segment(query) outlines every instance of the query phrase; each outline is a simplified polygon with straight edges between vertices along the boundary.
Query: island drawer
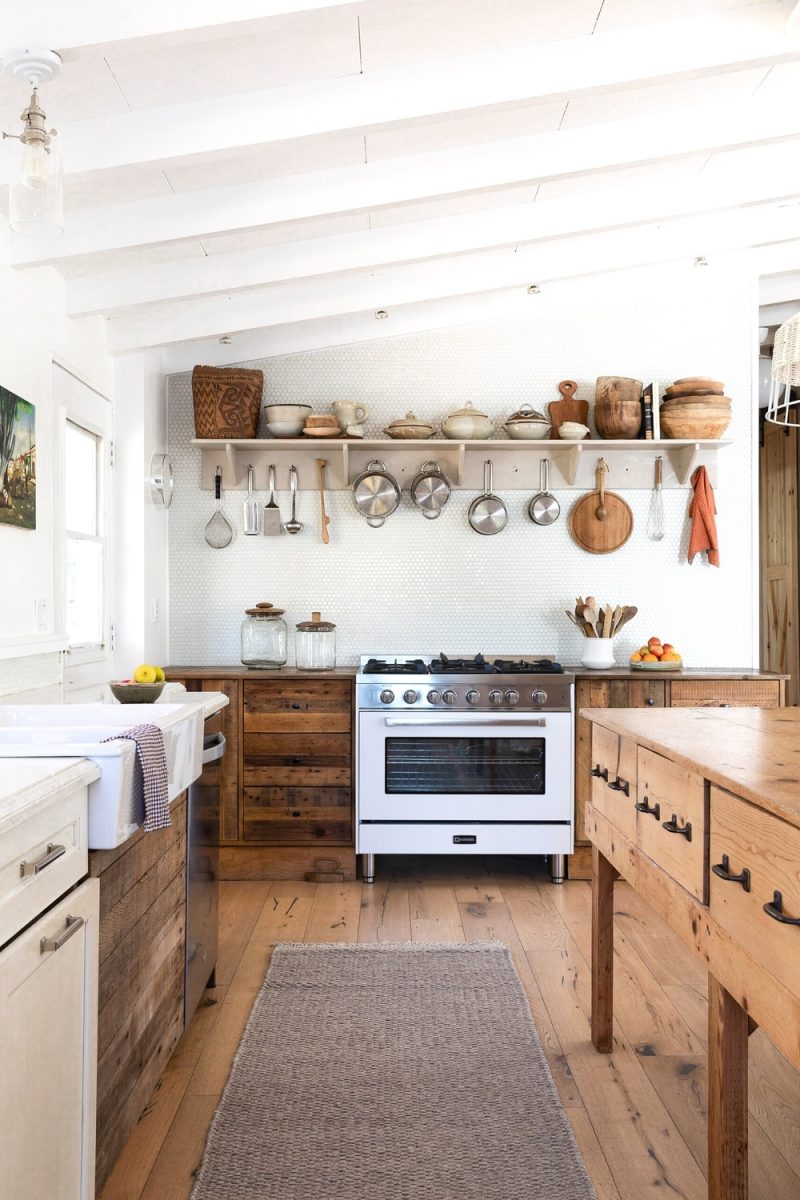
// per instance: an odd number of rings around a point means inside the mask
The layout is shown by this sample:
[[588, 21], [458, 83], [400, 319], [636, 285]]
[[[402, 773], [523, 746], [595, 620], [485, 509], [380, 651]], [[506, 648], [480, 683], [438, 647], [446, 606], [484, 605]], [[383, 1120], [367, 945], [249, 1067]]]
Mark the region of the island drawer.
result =
[[247, 682], [243, 685], [243, 727], [245, 735], [252, 733], [349, 733], [352, 723], [352, 689], [349, 680], [291, 680]]
[[591, 800], [594, 807], [600, 812], [622, 833], [633, 841], [636, 836], [636, 811], [635, 807], [637, 792], [636, 782], [637, 772], [636, 744], [595, 723], [592, 736], [591, 783]]
[[707, 903], [707, 877], [706, 856], [707, 806], [705, 782], [703, 778], [680, 764], [640, 746], [637, 761], [637, 784], [636, 839], [641, 850], [671, 877], [703, 903]]
[[710, 911], [715, 920], [741, 944], [772, 974], [800, 997], [800, 829], [716, 786], [712, 786], [710, 800]]
[[88, 873], [88, 787], [80, 786], [65, 796], [62, 791], [46, 808], [39, 809], [10, 830], [3, 839], [0, 848], [0, 945], [6, 942]]

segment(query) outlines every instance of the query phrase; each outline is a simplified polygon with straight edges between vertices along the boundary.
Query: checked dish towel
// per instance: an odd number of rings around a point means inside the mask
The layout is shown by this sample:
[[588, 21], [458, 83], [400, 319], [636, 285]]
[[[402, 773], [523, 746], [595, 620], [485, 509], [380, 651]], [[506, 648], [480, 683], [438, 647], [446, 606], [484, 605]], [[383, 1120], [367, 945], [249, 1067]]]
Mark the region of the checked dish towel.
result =
[[163, 733], [159, 727], [153, 724], [142, 724], [122, 730], [104, 742], [121, 739], [133, 740], [136, 748], [136, 762], [134, 788], [134, 800], [145, 831], [152, 831], [171, 826], [168, 787], [169, 779]]

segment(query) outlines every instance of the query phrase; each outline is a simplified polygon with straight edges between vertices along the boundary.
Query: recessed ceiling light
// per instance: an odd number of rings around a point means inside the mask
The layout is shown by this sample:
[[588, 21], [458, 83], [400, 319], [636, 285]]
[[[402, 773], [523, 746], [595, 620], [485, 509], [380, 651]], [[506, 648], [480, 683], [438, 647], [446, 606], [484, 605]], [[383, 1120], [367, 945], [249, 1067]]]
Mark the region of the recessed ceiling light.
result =
[[527, 288], [527, 294], [532, 295], [539, 294], [541, 291], [541, 285], [537, 284], [530, 284]]
[[709, 265], [706, 257], [702, 256], [697, 256], [694, 260], [694, 267], [706, 267]]
[[387, 309], [379, 309], [374, 311], [374, 315], [375, 319], [380, 320], [388, 318], [389, 314]]
[[229, 335], [224, 335], [219, 338], [219, 343], [223, 345], [228, 345], [232, 344], [233, 338]]

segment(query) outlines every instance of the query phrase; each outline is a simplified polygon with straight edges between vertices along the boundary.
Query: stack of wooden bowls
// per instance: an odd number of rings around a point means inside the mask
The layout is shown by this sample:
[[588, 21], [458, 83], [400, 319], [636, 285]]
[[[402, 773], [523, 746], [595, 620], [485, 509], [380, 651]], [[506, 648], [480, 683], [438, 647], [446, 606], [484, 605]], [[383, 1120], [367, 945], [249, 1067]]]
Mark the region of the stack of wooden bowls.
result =
[[660, 422], [662, 437], [674, 439], [719, 439], [727, 428], [731, 419], [731, 400], [724, 396], [724, 383], [705, 377], [686, 377], [675, 381], [664, 393], [664, 401], [660, 408]]

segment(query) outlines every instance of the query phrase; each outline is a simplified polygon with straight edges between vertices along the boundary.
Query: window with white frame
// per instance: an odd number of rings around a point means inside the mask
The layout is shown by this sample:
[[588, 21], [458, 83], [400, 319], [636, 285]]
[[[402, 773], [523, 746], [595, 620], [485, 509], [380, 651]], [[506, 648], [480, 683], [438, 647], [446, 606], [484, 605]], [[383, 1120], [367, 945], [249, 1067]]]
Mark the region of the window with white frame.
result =
[[64, 611], [65, 629], [71, 649], [81, 647], [101, 647], [105, 639], [104, 535], [102, 507], [100, 501], [103, 491], [103, 455], [102, 437], [67, 418], [64, 439], [64, 510], [65, 544]]

